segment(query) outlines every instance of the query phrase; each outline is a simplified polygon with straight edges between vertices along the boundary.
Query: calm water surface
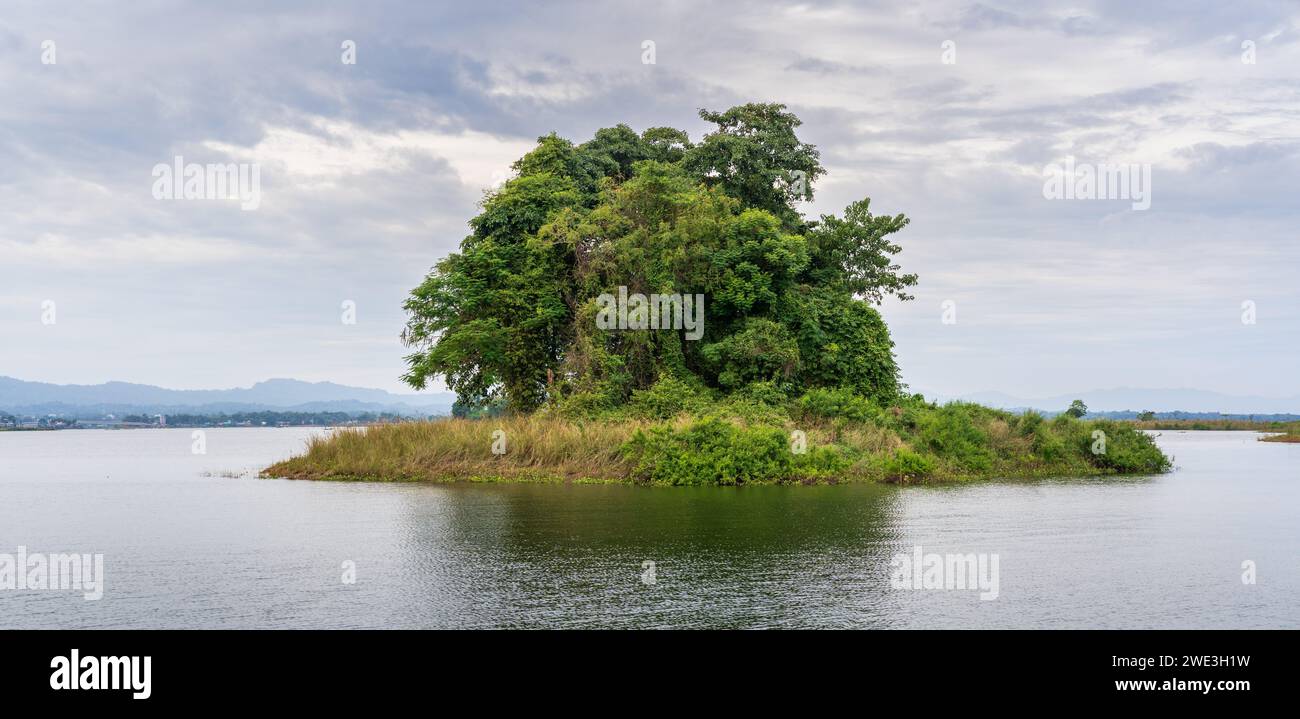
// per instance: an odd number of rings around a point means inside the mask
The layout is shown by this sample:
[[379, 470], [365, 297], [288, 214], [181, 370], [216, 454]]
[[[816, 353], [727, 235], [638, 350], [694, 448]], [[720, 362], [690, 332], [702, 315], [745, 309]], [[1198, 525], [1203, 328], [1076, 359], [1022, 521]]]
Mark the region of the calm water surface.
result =
[[[102, 601], [84, 601], [80, 592], [0, 590], [0, 628], [342, 628], [503, 627], [1204, 628], [1300, 626], [1300, 445], [1262, 443], [1246, 432], [1165, 432], [1157, 441], [1176, 458], [1177, 472], [1148, 478], [1006, 482], [939, 488], [869, 486], [676, 489], [620, 486], [436, 485], [348, 484], [256, 479], [256, 470], [300, 450], [313, 429], [208, 429], [206, 455], [192, 455], [190, 430], [0, 432], [0, 551], [103, 553], [107, 585]], [[928, 552], [998, 554], [999, 597], [981, 602], [976, 591], [892, 590], [889, 560], [920, 545]], [[1242, 584], [1242, 562], [1256, 562], [1257, 584]], [[341, 582], [345, 561], [355, 562], [356, 582]], [[655, 583], [641, 581], [645, 561], [655, 562]]]

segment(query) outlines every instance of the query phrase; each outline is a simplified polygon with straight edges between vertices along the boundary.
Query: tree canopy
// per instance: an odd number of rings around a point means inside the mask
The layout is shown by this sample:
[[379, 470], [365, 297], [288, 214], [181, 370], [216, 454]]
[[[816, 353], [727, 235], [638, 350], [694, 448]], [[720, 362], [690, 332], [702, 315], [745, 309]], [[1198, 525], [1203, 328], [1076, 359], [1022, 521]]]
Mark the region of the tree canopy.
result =
[[[460, 250], [440, 261], [404, 304], [409, 316], [403, 339], [412, 350], [404, 380], [418, 389], [441, 377], [467, 408], [504, 402], [511, 411], [530, 411], [547, 403], [581, 398], [596, 405], [615, 406], [658, 382], [677, 382], [721, 393], [742, 391], [758, 382], [789, 394], [816, 387], [843, 387], [884, 402], [899, 392], [898, 371], [888, 330], [874, 306], [889, 294], [905, 300], [917, 276], [902, 274], [891, 256], [901, 249], [888, 238], [908, 224], [906, 216], [872, 215], [868, 198], [851, 204], [841, 217], [827, 215], [809, 222], [795, 208], [795, 202], [812, 198], [814, 181], [824, 173], [816, 148], [796, 138], [799, 119], [779, 104], [747, 104], [722, 112], [700, 111], [700, 117], [718, 126], [696, 145], [679, 129], [656, 127], [638, 134], [625, 124], [602, 129], [580, 146], [552, 134], [539, 138], [537, 146], [513, 165], [514, 176], [485, 197]], [[625, 293], [704, 296], [703, 333], [696, 342], [683, 327], [613, 331], [597, 327], [600, 296]]]

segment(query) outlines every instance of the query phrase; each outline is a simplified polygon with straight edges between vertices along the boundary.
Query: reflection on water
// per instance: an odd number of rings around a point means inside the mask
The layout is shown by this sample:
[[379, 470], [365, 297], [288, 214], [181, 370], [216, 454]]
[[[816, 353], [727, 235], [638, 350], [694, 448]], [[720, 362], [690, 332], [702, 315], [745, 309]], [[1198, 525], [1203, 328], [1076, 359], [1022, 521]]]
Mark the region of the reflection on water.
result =
[[[412, 609], [415, 619], [436, 625], [533, 626], [569, 625], [664, 626], [762, 626], [852, 622], [842, 608], [857, 603], [855, 586], [880, 583], [892, 548], [889, 515], [898, 493], [886, 487], [754, 487], [723, 491], [710, 488], [657, 489], [616, 486], [573, 486], [492, 485], [447, 487], [444, 502], [430, 503], [426, 494], [406, 493], [402, 525], [411, 548], [400, 571], [418, 586], [417, 592], [440, 599]], [[654, 584], [642, 580], [644, 562], [654, 562]], [[877, 607], [885, 597], [875, 592], [868, 600]]]
[[[312, 429], [210, 429], [207, 455], [191, 455], [189, 430], [0, 433], [0, 550], [104, 552], [107, 578], [104, 600], [86, 603], [76, 592], [0, 590], [0, 627], [1300, 627], [1300, 534], [1295, 521], [1300, 502], [1300, 445], [1260, 444], [1253, 433], [1168, 433], [1158, 440], [1177, 457], [1178, 472], [1160, 477], [992, 483], [928, 489], [862, 485], [831, 487], [657, 488], [613, 486], [341, 484], [222, 477], [254, 470], [299, 449]], [[891, 590], [889, 560], [921, 544], [927, 553], [991, 553], [1000, 556], [1000, 597], [982, 602], [975, 591]], [[1256, 562], [1258, 584], [1241, 584], [1241, 562]], [[356, 583], [342, 582], [345, 562], [356, 563]]]

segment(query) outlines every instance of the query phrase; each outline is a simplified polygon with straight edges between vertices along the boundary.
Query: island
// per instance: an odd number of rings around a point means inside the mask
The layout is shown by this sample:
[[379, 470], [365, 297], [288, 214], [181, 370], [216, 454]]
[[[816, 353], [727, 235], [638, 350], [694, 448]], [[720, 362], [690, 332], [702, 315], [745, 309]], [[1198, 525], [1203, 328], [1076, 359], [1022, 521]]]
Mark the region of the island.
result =
[[578, 145], [550, 133], [513, 165], [513, 177], [486, 195], [458, 251], [441, 260], [406, 300], [407, 383], [418, 390], [440, 380], [459, 396], [453, 418], [336, 431], [311, 441], [304, 454], [269, 467], [265, 476], [321, 480], [634, 482], [657, 485], [739, 485], [756, 483], [933, 482], [996, 478], [1161, 473], [1172, 467], [1151, 436], [1130, 422], [1085, 419], [1080, 407], [1050, 417], [1034, 412], [1014, 413], [962, 402], [938, 405], [903, 386], [889, 330], [876, 307], [888, 296], [907, 302], [918, 277], [901, 271], [894, 235], [910, 224], [905, 214], [873, 214], [869, 197], [848, 205], [842, 214], [808, 219], [795, 208], [813, 197], [814, 182], [825, 173], [817, 149], [796, 136], [801, 121], [780, 104], [745, 104], [723, 112], [699, 111], [716, 128], [695, 144], [678, 128], [611, 126]]

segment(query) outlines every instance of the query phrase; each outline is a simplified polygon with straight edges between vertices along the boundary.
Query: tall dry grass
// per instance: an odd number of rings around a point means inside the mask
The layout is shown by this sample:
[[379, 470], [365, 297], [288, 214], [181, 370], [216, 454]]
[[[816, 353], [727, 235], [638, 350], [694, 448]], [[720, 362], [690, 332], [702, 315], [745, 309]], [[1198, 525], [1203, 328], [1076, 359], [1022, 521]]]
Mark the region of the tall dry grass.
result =
[[[640, 421], [585, 423], [538, 415], [485, 420], [451, 418], [341, 430], [309, 441], [305, 453], [267, 468], [264, 475], [285, 478], [449, 481], [465, 479], [562, 480], [587, 479], [626, 480], [630, 469], [619, 448], [636, 430], [650, 424]], [[505, 454], [493, 454], [494, 431], [505, 432]]]

